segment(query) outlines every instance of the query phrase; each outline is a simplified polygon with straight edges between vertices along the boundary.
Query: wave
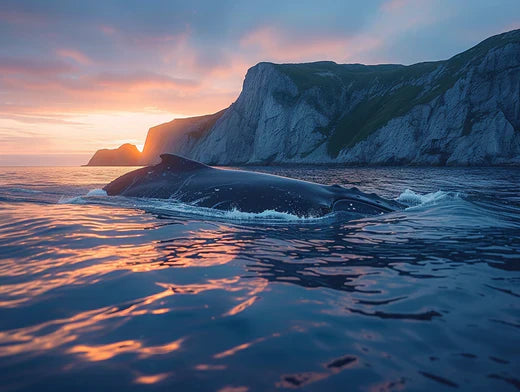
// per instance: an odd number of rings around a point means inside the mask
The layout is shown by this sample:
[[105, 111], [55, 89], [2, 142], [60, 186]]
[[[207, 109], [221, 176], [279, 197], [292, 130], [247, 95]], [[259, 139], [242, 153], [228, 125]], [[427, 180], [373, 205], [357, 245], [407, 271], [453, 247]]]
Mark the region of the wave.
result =
[[151, 212], [167, 214], [173, 214], [171, 213], [190, 215], [203, 216], [206, 218], [212, 218], [236, 221], [253, 221], [258, 222], [267, 221], [271, 223], [282, 222], [309, 222], [320, 221], [330, 218], [333, 214], [325, 216], [300, 216], [286, 212], [271, 210], [265, 210], [258, 213], [244, 212], [237, 209], [227, 210], [221, 210], [193, 205], [170, 199], [136, 198], [130, 198], [119, 196], [112, 196], [108, 197], [107, 193], [101, 189], [92, 189], [86, 195], [68, 197], [62, 196], [58, 202], [60, 204], [100, 204], [131, 208], [136, 208]]
[[202, 215], [205, 217], [217, 218], [226, 220], [243, 221], [296, 222], [308, 222], [319, 221], [327, 218], [327, 216], [322, 217], [312, 216], [300, 216], [284, 212], [272, 210], [265, 210], [258, 213], [244, 212], [237, 209], [227, 210], [221, 210], [197, 206], [175, 201], [162, 201], [154, 200], [148, 206], [154, 209], [158, 209], [169, 212], [185, 214]]
[[423, 194], [417, 193], [409, 189], [407, 189], [399, 195], [395, 200], [399, 202], [408, 206], [406, 209], [409, 209], [434, 205], [444, 202], [447, 202], [459, 199], [461, 200], [462, 194], [458, 192], [448, 192], [439, 190], [439, 191]]
[[43, 192], [39, 190], [30, 189], [26, 188], [20, 188], [16, 187], [14, 188], [8, 188], [7, 191], [14, 193], [21, 193], [34, 194], [38, 194]]
[[[333, 221], [346, 221], [375, 220], [381, 222], [394, 213], [377, 216], [361, 217], [345, 216], [341, 211], [322, 216], [300, 216], [283, 211], [267, 210], [258, 213], [246, 212], [237, 209], [229, 210], [219, 210], [185, 203], [170, 199], [134, 198], [119, 196], [108, 196], [103, 189], [92, 189], [83, 195], [68, 197], [62, 196], [58, 202], [60, 204], [91, 204], [122, 208], [137, 209], [150, 213], [167, 216], [180, 216], [226, 221], [277, 224], [323, 223]], [[405, 219], [417, 219], [417, 214], [421, 214], [422, 219], [442, 216], [446, 224], [453, 227], [463, 225], [493, 226], [507, 224], [507, 214], [502, 215], [496, 210], [491, 211], [485, 206], [481, 206], [466, 199], [462, 193], [458, 192], [439, 191], [421, 194], [407, 188], [395, 199], [407, 207], [402, 211], [397, 211], [398, 215], [405, 211]]]
[[464, 228], [491, 228], [502, 227], [519, 228], [517, 217], [518, 208], [499, 203], [493, 197], [471, 196], [461, 192], [438, 191], [424, 194], [419, 194], [407, 188], [395, 199], [407, 206], [404, 211], [407, 221], [419, 219], [424, 228], [432, 225], [438, 230], [437, 220], [441, 218], [445, 229]]
[[61, 196], [59, 200], [58, 199], [58, 204], [85, 204], [89, 203], [89, 199], [99, 198], [103, 198], [108, 196], [106, 192], [102, 189], [96, 189], [91, 190], [84, 195], [76, 196]]

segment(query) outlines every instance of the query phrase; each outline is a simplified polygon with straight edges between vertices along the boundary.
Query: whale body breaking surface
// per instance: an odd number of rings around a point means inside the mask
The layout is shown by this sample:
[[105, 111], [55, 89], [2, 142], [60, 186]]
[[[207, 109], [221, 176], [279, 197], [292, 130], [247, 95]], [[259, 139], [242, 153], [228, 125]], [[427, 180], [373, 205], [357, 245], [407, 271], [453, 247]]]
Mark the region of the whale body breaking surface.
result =
[[143, 197], [147, 198], [170, 199], [197, 206], [222, 210], [238, 210], [242, 212], [260, 213], [269, 210], [307, 217], [317, 217], [340, 211], [356, 217], [361, 216], [377, 215], [402, 209], [404, 206], [395, 201], [382, 198], [374, 194], [367, 194], [355, 188], [347, 188], [337, 185], [325, 185], [273, 175], [248, 171], [216, 168], [174, 154], [161, 154], [161, 163], [132, 171], [112, 181], [103, 188], [109, 196]]

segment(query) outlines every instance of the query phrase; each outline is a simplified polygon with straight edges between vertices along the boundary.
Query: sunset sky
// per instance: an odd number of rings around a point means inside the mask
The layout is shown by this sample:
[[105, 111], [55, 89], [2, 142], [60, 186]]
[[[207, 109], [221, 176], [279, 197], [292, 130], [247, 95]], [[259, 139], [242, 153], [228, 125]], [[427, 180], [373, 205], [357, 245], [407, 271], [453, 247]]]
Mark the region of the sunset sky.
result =
[[95, 150], [103, 147], [114, 148], [127, 141], [142, 147], [148, 128], [174, 118], [215, 112], [230, 105], [238, 97], [246, 70], [260, 61], [293, 62], [331, 60], [341, 63], [413, 63], [421, 61], [445, 59], [476, 44], [489, 36], [520, 27], [520, 0], [458, 0], [274, 1], [142, 1], [132, 0], [110, 1], [41, 1], [1, 0], [0, 5], [0, 165], [21, 164], [43, 164], [47, 165], [84, 164]]

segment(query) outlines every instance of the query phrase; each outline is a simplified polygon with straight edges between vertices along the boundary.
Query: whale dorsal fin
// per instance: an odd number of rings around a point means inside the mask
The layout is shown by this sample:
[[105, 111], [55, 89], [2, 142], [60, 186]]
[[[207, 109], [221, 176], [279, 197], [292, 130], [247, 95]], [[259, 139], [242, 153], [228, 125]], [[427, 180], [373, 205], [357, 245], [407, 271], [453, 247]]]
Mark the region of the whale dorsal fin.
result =
[[207, 168], [208, 166], [200, 162], [196, 161], [174, 154], [165, 153], [160, 155], [161, 160], [162, 160], [160, 164], [163, 165], [168, 166], [169, 170], [176, 170], [181, 171], [188, 170], [192, 170], [200, 168]]

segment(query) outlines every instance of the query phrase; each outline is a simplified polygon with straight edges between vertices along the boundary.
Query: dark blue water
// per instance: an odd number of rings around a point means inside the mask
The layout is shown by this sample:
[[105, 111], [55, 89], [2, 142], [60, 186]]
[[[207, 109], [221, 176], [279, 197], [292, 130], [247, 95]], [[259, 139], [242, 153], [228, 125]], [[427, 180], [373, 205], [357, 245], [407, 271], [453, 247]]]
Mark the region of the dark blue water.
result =
[[337, 183], [401, 200], [412, 207], [404, 211], [348, 222], [335, 215], [319, 219], [298, 217], [269, 211], [258, 215], [235, 212], [219, 213], [164, 201], [107, 198], [98, 189], [129, 168], [0, 168], [0, 390], [5, 391], [111, 391], [115, 390], [222, 391], [233, 392], [296, 389], [307, 391], [373, 391], [422, 390], [512, 391], [520, 389], [520, 169], [322, 168], [253, 168], [259, 170], [328, 184]]

